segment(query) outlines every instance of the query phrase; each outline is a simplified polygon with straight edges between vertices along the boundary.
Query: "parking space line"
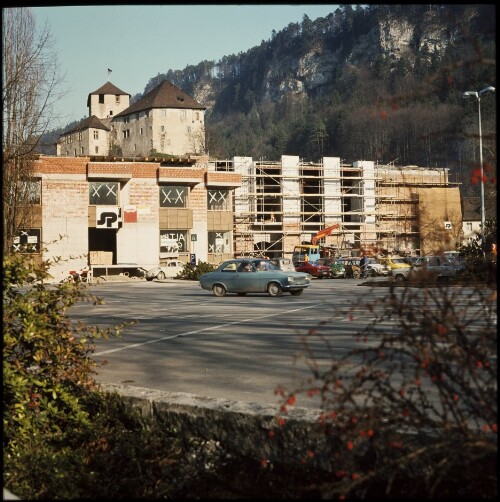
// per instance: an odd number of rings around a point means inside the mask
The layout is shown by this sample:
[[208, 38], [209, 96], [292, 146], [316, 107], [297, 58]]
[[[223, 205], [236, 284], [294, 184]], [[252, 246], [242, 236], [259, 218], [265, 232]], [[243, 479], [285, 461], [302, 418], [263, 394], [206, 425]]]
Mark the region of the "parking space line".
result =
[[317, 308], [317, 305], [311, 305], [300, 308], [292, 309], [287, 311], [259, 316], [253, 316], [249, 318], [217, 325], [183, 333], [178, 333], [180, 334], [166, 336], [158, 339], [149, 340], [144, 342], [136, 343], [113, 349], [110, 349], [94, 353], [94, 356], [99, 356], [117, 352], [163, 341], [200, 333], [217, 329], [224, 328], [228, 326], [241, 324], [250, 321], [255, 321], [261, 319], [272, 317], [280, 315], [280, 316], [312, 308]]

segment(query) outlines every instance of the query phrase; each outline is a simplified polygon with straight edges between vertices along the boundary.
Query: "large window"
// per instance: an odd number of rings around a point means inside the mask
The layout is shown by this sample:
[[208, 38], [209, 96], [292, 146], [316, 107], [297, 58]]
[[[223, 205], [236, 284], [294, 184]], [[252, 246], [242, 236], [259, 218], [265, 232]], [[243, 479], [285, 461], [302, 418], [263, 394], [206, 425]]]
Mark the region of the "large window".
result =
[[41, 250], [41, 231], [40, 227], [35, 229], [28, 229], [19, 231], [17, 236], [14, 237], [13, 244], [13, 252], [35, 254], [39, 254]]
[[37, 205], [41, 204], [41, 179], [35, 179], [33, 180], [25, 180], [21, 182], [20, 186], [20, 190], [21, 194], [20, 199], [24, 202], [25, 200], [28, 204]]
[[208, 190], [207, 210], [229, 211], [231, 210], [230, 201], [230, 194], [229, 190], [213, 189]]
[[208, 232], [208, 253], [213, 253], [215, 254], [222, 253], [226, 254], [231, 252], [230, 247], [230, 232]]
[[119, 182], [94, 182], [89, 182], [89, 205], [112, 205], [117, 206], [119, 203], [118, 195], [119, 191]]
[[176, 230], [160, 229], [160, 253], [166, 253], [187, 252], [187, 240], [188, 230]]
[[159, 188], [160, 203], [160, 207], [183, 207], [181, 208], [188, 207], [188, 196], [189, 192], [188, 187], [180, 186], [173, 186], [161, 185]]

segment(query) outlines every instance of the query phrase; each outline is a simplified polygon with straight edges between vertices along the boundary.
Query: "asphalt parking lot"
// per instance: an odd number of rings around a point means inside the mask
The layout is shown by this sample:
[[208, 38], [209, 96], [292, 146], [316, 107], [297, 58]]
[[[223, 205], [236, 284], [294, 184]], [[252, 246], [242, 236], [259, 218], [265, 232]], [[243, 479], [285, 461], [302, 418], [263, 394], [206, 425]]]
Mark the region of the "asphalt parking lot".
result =
[[[71, 309], [70, 318], [103, 327], [134, 320], [138, 323], [123, 331], [119, 337], [96, 342], [95, 360], [105, 364], [98, 370], [98, 382], [133, 386], [169, 392], [187, 393], [214, 398], [275, 404], [279, 401], [274, 391], [279, 386], [294, 388], [311, 376], [310, 359], [325, 369], [330, 364], [333, 352], [337, 356], [351, 349], [355, 343], [356, 335], [374, 316], [362, 303], [382, 298], [388, 294], [387, 288], [363, 286], [363, 280], [345, 279], [314, 280], [302, 296], [295, 297], [288, 294], [273, 299], [266, 294], [230, 295], [219, 298], [202, 289], [197, 282], [168, 280], [148, 282], [144, 281], [110, 282], [90, 286], [91, 292], [105, 301], [104, 305], [79, 304]], [[298, 406], [317, 407], [318, 402], [304, 397]], [[307, 336], [315, 328], [323, 337]]]

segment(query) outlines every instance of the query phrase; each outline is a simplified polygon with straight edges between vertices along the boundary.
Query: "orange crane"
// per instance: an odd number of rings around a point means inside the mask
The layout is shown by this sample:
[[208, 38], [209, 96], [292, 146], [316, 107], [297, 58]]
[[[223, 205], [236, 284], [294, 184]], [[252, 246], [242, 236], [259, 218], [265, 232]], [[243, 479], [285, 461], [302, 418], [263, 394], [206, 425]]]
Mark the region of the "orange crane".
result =
[[331, 235], [332, 232], [336, 229], [340, 228], [340, 225], [341, 224], [337, 223], [335, 224], [319, 231], [312, 237], [311, 242], [312, 245], [316, 244], [317, 241], [321, 238], [325, 236]]

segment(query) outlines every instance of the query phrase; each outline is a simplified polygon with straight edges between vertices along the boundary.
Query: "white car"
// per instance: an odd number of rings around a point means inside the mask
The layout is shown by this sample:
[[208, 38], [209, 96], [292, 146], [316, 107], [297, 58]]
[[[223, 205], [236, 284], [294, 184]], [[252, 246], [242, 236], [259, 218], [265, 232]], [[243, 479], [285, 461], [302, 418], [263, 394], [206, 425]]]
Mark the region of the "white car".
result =
[[185, 263], [178, 260], [171, 260], [159, 266], [155, 267], [147, 271], [146, 276], [146, 281], [151, 281], [154, 279], [163, 280], [167, 278], [174, 278], [184, 269]]
[[279, 269], [286, 272], [291, 271], [291, 272], [295, 272], [296, 270], [294, 265], [291, 259], [287, 258], [276, 258], [270, 260], [272, 264], [273, 264]]
[[391, 274], [391, 270], [389, 266], [385, 264], [380, 263], [374, 258], [368, 258], [367, 270], [369, 275], [375, 276], [377, 275], [388, 276]]

